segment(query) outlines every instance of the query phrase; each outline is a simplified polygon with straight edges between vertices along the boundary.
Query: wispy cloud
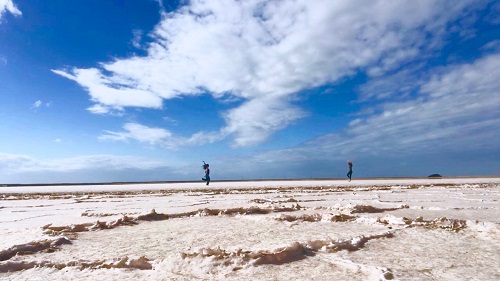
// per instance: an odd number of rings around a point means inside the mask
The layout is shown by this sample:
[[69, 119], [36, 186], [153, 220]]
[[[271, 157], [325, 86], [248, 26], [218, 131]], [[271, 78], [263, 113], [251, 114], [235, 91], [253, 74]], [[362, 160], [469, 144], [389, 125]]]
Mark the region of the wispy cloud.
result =
[[137, 29], [132, 31], [133, 35], [132, 41], [131, 42], [132, 46], [138, 49], [141, 49], [141, 43], [143, 32], [140, 30]]
[[150, 34], [154, 40], [147, 48], [148, 55], [143, 57], [135, 56], [101, 64], [97, 67], [86, 69], [76, 68], [52, 70], [57, 74], [75, 81], [87, 90], [96, 105], [90, 108], [90, 112], [102, 114], [113, 108], [121, 110], [126, 107], [162, 108], [162, 101], [185, 95], [200, 95], [210, 92], [215, 99], [223, 99], [229, 96], [244, 100], [242, 104], [224, 113], [226, 124], [217, 134], [221, 136], [233, 136], [235, 146], [247, 146], [262, 142], [275, 132], [288, 126], [306, 114], [291, 102], [291, 98], [302, 90], [337, 81], [362, 70], [372, 77], [377, 77], [397, 68], [401, 64], [441, 45], [442, 37], [451, 21], [458, 17], [473, 1], [361, 1], [271, 1], [195, 0], [175, 11], [163, 15], [162, 20]]
[[490, 23], [498, 25], [500, 25], [500, 17], [498, 17], [498, 15], [500, 12], [500, 2], [498, 2], [496, 1], [492, 6], [490, 13], [487, 17], [487, 19]]
[[180, 123], [177, 120], [167, 116], [163, 117], [162, 119], [165, 121], [174, 125], [178, 125]]
[[482, 47], [481, 49], [485, 51], [487, 51], [500, 52], [500, 39], [498, 40], [496, 40], [489, 42]]
[[0, 183], [50, 183], [73, 182], [99, 182], [122, 181], [145, 181], [168, 180], [191, 180], [200, 173], [200, 166], [197, 164], [189, 164], [178, 162], [174, 165], [161, 160], [151, 159], [143, 157], [129, 156], [105, 155], [94, 155], [54, 159], [43, 159], [22, 155], [0, 153]]
[[234, 144], [239, 147], [261, 143], [269, 137], [274, 132], [284, 128], [294, 121], [306, 115], [301, 109], [292, 105], [284, 99], [274, 97], [265, 96], [257, 98], [254, 98], [239, 107], [228, 112], [225, 116], [226, 121], [228, 125], [222, 131], [226, 134], [236, 134]]
[[350, 123], [349, 127], [340, 133], [325, 135], [298, 147], [264, 154], [257, 158], [281, 161], [324, 159], [345, 159], [352, 156], [367, 157], [404, 156], [414, 152], [425, 153], [474, 151], [479, 148], [483, 150], [499, 150], [498, 140], [500, 138], [500, 92], [500, 54], [487, 56], [469, 64], [453, 65], [446, 68], [433, 70], [427, 81], [418, 81], [421, 85], [416, 98], [410, 100], [383, 104], [381, 112], [364, 118], [359, 118]]
[[12, 0], [0, 0], [0, 20], [5, 12], [9, 12], [14, 15], [17, 16], [21, 16], [22, 14], [22, 13], [16, 6]]
[[136, 123], [126, 123], [123, 127], [124, 131], [118, 132], [110, 131], [106, 131], [106, 134], [99, 136], [98, 139], [105, 141], [122, 141], [126, 142], [130, 140], [137, 141], [141, 143], [145, 143], [151, 145], [156, 145], [170, 149], [176, 149], [180, 146], [191, 145], [196, 145], [210, 143], [220, 140], [224, 137], [224, 132], [214, 132], [210, 133], [202, 132], [197, 133], [188, 138], [178, 137], [174, 137], [170, 131], [162, 128], [154, 128]]
[[54, 172], [69, 172], [77, 170], [96, 169], [116, 170], [129, 169], [138, 169], [143, 170], [152, 169], [160, 167], [165, 167], [165, 163], [140, 157], [126, 156], [102, 155], [96, 155], [57, 159], [39, 159], [23, 155], [8, 154], [0, 153], [0, 171], [5, 174], [10, 173], [39, 172], [47, 171]]
[[40, 108], [44, 106], [47, 108], [48, 108], [52, 107], [53, 103], [52, 101], [46, 102], [45, 103], [41, 100], [38, 100], [32, 104], [32, 109], [36, 110], [35, 111]]
[[[0, 25], [2, 22], [2, 18], [5, 13], [8, 12], [14, 15], [15, 16], [21, 16], [22, 14], [21, 12], [12, 1], [13, 0], [0, 0]], [[0, 55], [0, 65], [7, 65], [8, 61], [6, 57]]]
[[121, 107], [113, 106], [115, 107], [110, 107], [104, 106], [100, 104], [95, 104], [90, 107], [86, 110], [94, 114], [103, 115], [122, 116], [124, 112], [123, 108]]
[[[97, 69], [74, 69], [71, 71], [53, 70], [54, 73], [61, 75], [69, 79], [75, 80], [82, 86], [88, 90], [91, 95], [93, 100], [98, 102], [99, 108], [98, 112], [108, 112], [112, 110], [121, 110], [126, 106], [131, 106], [153, 108], [161, 108], [162, 104], [162, 99], [153, 93], [137, 84], [129, 77], [124, 76], [118, 77], [119, 76], [108, 77], [102, 73]], [[96, 112], [95, 107], [91, 107], [88, 111]]]
[[422, 65], [417, 65], [413, 67], [407, 67], [392, 74], [378, 77], [373, 77], [364, 84], [359, 87], [359, 96], [358, 101], [361, 102], [371, 101], [375, 100], [380, 101], [397, 98], [402, 99], [407, 98], [420, 87], [423, 79], [429, 77], [425, 77], [426, 73], [425, 71], [419, 71], [422, 69]]
[[171, 138], [172, 134], [167, 130], [160, 128], [151, 128], [140, 124], [134, 123], [126, 123], [123, 128], [127, 131], [123, 132], [118, 132], [106, 131], [107, 135], [104, 135], [98, 138], [104, 140], [110, 140], [125, 141], [131, 139], [141, 142], [147, 143], [152, 145], [157, 144]]

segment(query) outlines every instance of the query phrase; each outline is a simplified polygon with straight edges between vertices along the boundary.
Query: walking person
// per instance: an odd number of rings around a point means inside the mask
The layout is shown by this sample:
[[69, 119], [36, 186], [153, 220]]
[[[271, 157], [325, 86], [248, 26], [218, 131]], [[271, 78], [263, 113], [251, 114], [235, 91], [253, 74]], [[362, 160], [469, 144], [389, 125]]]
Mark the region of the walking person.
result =
[[349, 177], [349, 182], [351, 181], [352, 173], [352, 169], [353, 165], [351, 160], [348, 160], [347, 162], [349, 170], [347, 174], [348, 179]]
[[210, 179], [210, 173], [209, 164], [205, 163], [205, 161], [203, 161], [204, 165], [203, 163], [203, 168], [205, 171], [205, 177], [201, 179], [204, 181], [206, 181], [206, 185], [209, 185]]

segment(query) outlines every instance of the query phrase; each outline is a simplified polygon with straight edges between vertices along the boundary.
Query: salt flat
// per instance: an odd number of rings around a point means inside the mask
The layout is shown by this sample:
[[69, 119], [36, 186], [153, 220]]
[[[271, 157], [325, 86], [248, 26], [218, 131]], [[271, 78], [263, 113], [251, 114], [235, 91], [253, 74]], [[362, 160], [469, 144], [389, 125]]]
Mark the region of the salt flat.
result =
[[500, 280], [500, 178], [455, 178], [451, 179], [407, 179], [342, 181], [338, 180], [298, 181], [215, 182], [208, 187], [200, 183], [109, 185], [0, 187], [0, 280], [310, 280]]

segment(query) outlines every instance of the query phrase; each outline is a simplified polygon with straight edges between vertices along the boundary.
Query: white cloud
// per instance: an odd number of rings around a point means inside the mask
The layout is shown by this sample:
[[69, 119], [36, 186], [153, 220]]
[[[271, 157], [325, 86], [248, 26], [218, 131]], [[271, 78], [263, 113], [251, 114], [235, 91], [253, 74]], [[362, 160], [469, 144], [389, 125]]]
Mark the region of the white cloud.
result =
[[178, 121], [177, 120], [167, 116], [163, 117], [162, 119], [165, 121], [174, 125], [178, 125]]
[[304, 116], [304, 112], [279, 98], [271, 97], [262, 97], [253, 99], [239, 107], [228, 112], [225, 118], [228, 125], [223, 131], [228, 134], [235, 133], [235, 146], [243, 146], [257, 144], [268, 138], [271, 133], [285, 127], [295, 120]]
[[490, 14], [487, 16], [487, 20], [491, 23], [496, 25], [500, 25], [500, 18], [498, 15], [500, 12], [500, 2], [498, 2], [496, 1], [491, 8]]
[[225, 113], [226, 127], [209, 134], [220, 136], [233, 135], [235, 146], [252, 145], [263, 141], [276, 131], [287, 126], [305, 114], [290, 102], [291, 96], [302, 90], [328, 83], [332, 83], [360, 71], [366, 71], [373, 76], [379, 76], [399, 66], [401, 62], [410, 60], [428, 49], [437, 47], [449, 21], [455, 19], [472, 1], [341, 1], [319, 0], [274, 1], [254, 0], [243, 1], [225, 0], [194, 0], [176, 11], [163, 15], [162, 20], [150, 34], [154, 39], [147, 49], [148, 55], [143, 57], [135, 56], [104, 63], [95, 68], [86, 69], [52, 70], [58, 74], [75, 81], [87, 90], [96, 105], [90, 108], [90, 112], [102, 114], [109, 108], [122, 109], [129, 106], [153, 108], [161, 108], [163, 99], [170, 99], [184, 95], [200, 95], [208, 91], [218, 100], [228, 96], [245, 100], [240, 106]]
[[88, 111], [94, 114], [106, 114], [110, 111], [109, 108], [100, 104], [96, 104], [86, 109], [88, 110]]
[[90, 107], [86, 110], [94, 114], [103, 115], [122, 116], [123, 116], [125, 110], [121, 107], [112, 106], [112, 107], [101, 105], [103, 104], [95, 104]]
[[19, 155], [0, 153], [0, 171], [4, 171], [11, 172], [18, 170], [21, 167], [37, 167], [35, 159], [31, 158], [31, 157], [23, 155]]
[[53, 104], [52, 101], [48, 102], [47, 101], [44, 105], [44, 102], [40, 100], [37, 100], [34, 104], [33, 102], [32, 108], [36, 110], [37, 109], [44, 106], [48, 108], [52, 107]]
[[500, 39], [495, 40], [491, 41], [484, 45], [481, 49], [483, 50], [492, 51], [496, 51], [496, 52], [500, 51]]
[[191, 180], [194, 178], [198, 179], [198, 174], [202, 172], [200, 165], [182, 161], [175, 161], [175, 164], [170, 164], [163, 159], [158, 160], [143, 157], [129, 156], [103, 155], [94, 155], [54, 159], [41, 159], [25, 155], [21, 155], [0, 153], [0, 178], [2, 183], [53, 183], [76, 182], [87, 182], [91, 183], [100, 182], [125, 181], [149, 181], [172, 180]]
[[190, 138], [174, 137], [171, 132], [162, 128], [154, 128], [136, 123], [126, 123], [123, 127], [124, 131], [120, 132], [106, 131], [107, 134], [97, 137], [101, 140], [124, 141], [132, 140], [151, 145], [158, 145], [170, 149], [175, 149], [180, 146], [187, 145], [196, 145], [210, 143], [220, 140], [225, 136], [223, 132], [215, 132], [209, 133], [203, 132], [199, 132], [191, 136]]
[[106, 76], [96, 69], [74, 69], [71, 71], [51, 70], [55, 73], [63, 76], [69, 79], [77, 81], [80, 85], [88, 90], [93, 101], [98, 101], [102, 108], [112, 108], [120, 110], [125, 106], [147, 107], [154, 108], [161, 108], [162, 102], [161, 98], [147, 90], [143, 89], [128, 77], [120, 75], [116, 75], [112, 77]]
[[12, 0], [0, 0], [0, 20], [5, 12], [7, 11], [16, 16], [18, 16], [22, 15], [21, 11], [19, 10], [13, 2]]
[[99, 137], [99, 139], [104, 140], [112, 140], [125, 141], [129, 139], [133, 139], [142, 142], [150, 144], [157, 144], [167, 139], [171, 138], [172, 134], [167, 130], [159, 128], [151, 128], [140, 124], [134, 123], [127, 123], [123, 126], [126, 132], [119, 132], [105, 131], [109, 134]]
[[132, 31], [133, 35], [133, 37], [131, 43], [135, 48], [140, 49], [141, 49], [141, 43], [143, 32], [140, 30], [137, 29]]
[[225, 132], [204, 132], [202, 131], [195, 134], [194, 134], [189, 138], [179, 138], [170, 145], [198, 145], [212, 143], [220, 140], [224, 138], [225, 138], [226, 134]]
[[419, 81], [421, 87], [417, 97], [408, 101], [386, 103], [382, 105], [382, 112], [363, 119], [359, 118], [351, 122], [346, 130], [338, 134], [330, 134], [315, 139], [300, 147], [283, 150], [261, 155], [262, 159], [288, 160], [345, 158], [353, 155], [361, 157], [371, 156], [382, 157], [389, 155], [406, 155], [411, 152], [428, 153], [443, 151], [480, 151], [498, 149], [498, 140], [500, 136], [500, 82], [500, 54], [485, 56], [470, 64], [454, 65], [443, 69], [433, 70], [434, 74], [426, 81]]
[[364, 102], [371, 100], [385, 100], [395, 98], [404, 98], [409, 96], [413, 92], [417, 90], [422, 82], [421, 79], [425, 78], [426, 71], [419, 71], [422, 69], [422, 65], [418, 65], [414, 67], [407, 67], [402, 70], [390, 75], [386, 75], [378, 77], [374, 77], [369, 80], [359, 88], [359, 101]]
[[161, 9], [162, 13], [165, 9], [164, 4], [163, 5], [163, 0], [155, 0], [158, 4]]
[[165, 163], [140, 157], [127, 156], [97, 155], [57, 159], [37, 159], [29, 156], [23, 155], [8, 154], [0, 153], [0, 173], [7, 174], [31, 172], [42, 172], [46, 171], [55, 172], [69, 172], [77, 170], [86, 170], [84, 169], [95, 170], [101, 169], [110, 170], [137, 169], [142, 170], [155, 169], [153, 168], [165, 167]]

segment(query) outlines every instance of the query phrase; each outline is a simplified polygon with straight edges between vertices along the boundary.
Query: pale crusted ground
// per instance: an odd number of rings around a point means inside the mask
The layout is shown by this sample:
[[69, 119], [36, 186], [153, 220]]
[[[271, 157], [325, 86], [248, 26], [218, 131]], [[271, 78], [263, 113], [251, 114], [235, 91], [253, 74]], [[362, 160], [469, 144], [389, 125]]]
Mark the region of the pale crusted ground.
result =
[[483, 179], [400, 180], [342, 181], [253, 182], [213, 183], [208, 189], [202, 184], [177, 184], [0, 188], [0, 280], [500, 280], [500, 180], [496, 178]]

